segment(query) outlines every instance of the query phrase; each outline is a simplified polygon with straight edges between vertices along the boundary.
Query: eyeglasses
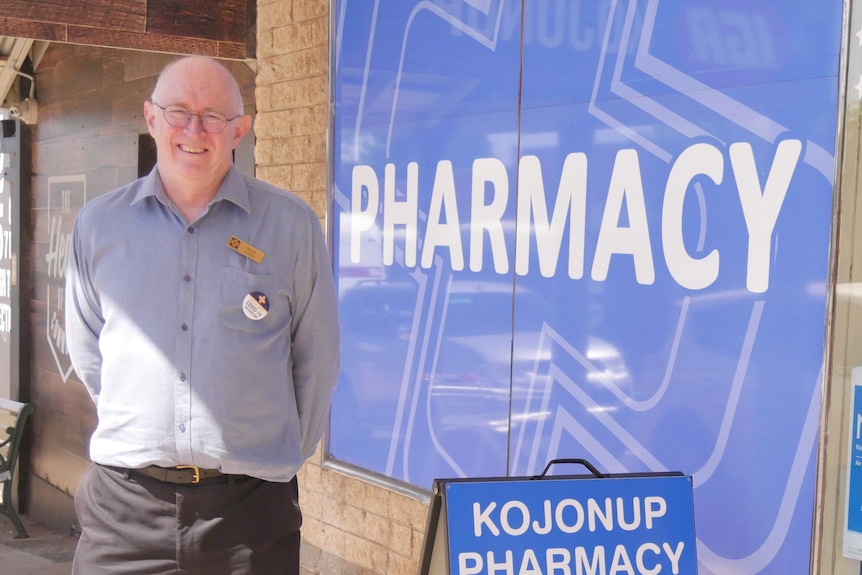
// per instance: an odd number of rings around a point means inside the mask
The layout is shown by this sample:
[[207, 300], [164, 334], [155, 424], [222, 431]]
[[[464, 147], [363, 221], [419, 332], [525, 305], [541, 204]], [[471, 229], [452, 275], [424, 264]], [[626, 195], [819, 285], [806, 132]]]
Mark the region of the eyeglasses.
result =
[[222, 132], [226, 127], [228, 123], [239, 118], [241, 115], [229, 118], [218, 112], [208, 112], [200, 114], [193, 113], [183, 106], [179, 105], [175, 105], [161, 106], [155, 102], [151, 102], [157, 107], [163, 110], [164, 116], [167, 123], [173, 127], [182, 128], [186, 127], [190, 121], [192, 116], [198, 116], [202, 127], [206, 132], [214, 134]]

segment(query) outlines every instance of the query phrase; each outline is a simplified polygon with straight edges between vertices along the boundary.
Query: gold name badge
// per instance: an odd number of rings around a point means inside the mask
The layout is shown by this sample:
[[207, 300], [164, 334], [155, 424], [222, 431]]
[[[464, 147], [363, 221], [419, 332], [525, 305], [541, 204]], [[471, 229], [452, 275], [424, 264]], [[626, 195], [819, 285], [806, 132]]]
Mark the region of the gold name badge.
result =
[[265, 253], [257, 248], [248, 243], [241, 240], [235, 236], [230, 236], [228, 243], [228, 247], [240, 254], [259, 264], [264, 260]]

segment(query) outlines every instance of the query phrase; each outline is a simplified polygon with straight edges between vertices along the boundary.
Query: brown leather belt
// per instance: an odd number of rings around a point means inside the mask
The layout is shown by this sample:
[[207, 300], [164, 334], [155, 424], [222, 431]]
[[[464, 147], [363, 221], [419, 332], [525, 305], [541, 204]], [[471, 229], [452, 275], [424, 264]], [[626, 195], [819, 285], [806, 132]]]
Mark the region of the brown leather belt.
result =
[[221, 483], [227, 483], [233, 478], [240, 478], [245, 477], [240, 475], [230, 475], [224, 474], [217, 470], [184, 465], [170, 468], [155, 466], [150, 466], [142, 468], [112, 468], [130, 476], [141, 475], [168, 483], [186, 485]]

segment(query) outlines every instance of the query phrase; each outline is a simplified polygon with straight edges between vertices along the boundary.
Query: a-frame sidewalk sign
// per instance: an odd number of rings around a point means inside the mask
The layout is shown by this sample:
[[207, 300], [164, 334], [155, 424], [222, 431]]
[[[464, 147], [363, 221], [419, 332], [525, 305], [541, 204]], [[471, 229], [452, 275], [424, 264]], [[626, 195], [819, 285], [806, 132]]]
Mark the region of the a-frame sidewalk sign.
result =
[[[692, 478], [679, 472], [604, 474], [585, 459], [555, 459], [548, 463], [541, 475], [525, 477], [435, 479], [418, 575], [532, 575], [589, 573], [595, 575], [607, 575], [611, 573], [697, 575]], [[586, 475], [546, 475], [553, 464], [581, 464], [591, 472]]]

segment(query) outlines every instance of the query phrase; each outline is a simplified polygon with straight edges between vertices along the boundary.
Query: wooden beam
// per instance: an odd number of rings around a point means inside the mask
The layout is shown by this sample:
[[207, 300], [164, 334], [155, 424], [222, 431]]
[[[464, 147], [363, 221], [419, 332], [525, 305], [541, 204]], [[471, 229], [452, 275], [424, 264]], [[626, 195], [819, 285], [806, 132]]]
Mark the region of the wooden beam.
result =
[[42, 22], [38, 22], [5, 16], [0, 16], [0, 36], [4, 36], [62, 42], [66, 42], [68, 38], [68, 26], [61, 24], [54, 24]]
[[194, 37], [213, 40], [236, 42], [245, 41], [248, 35], [247, 22], [248, 0], [225, 0], [203, 3], [199, 0], [148, 0], [147, 5], [147, 32], [152, 33], [186, 37]]
[[196, 55], [205, 55], [220, 58], [241, 60], [253, 58], [253, 54], [249, 56], [246, 44], [214, 41], [205, 39], [165, 35], [163, 34], [122, 32], [109, 30], [102, 30], [85, 27], [69, 27], [68, 43], [123, 48], [168, 53]]
[[36, 3], [32, 0], [3, 0], [2, 14], [6, 17], [49, 24], [76, 25], [145, 32], [147, 24], [147, 0], [76, 0], [72, 2], [65, 0], [40, 0]]
[[20, 38], [182, 54], [196, 54], [231, 59], [246, 60], [255, 58], [256, 0], [76, 0], [75, 4], [64, 0], [3, 0], [0, 12], [0, 35]]

